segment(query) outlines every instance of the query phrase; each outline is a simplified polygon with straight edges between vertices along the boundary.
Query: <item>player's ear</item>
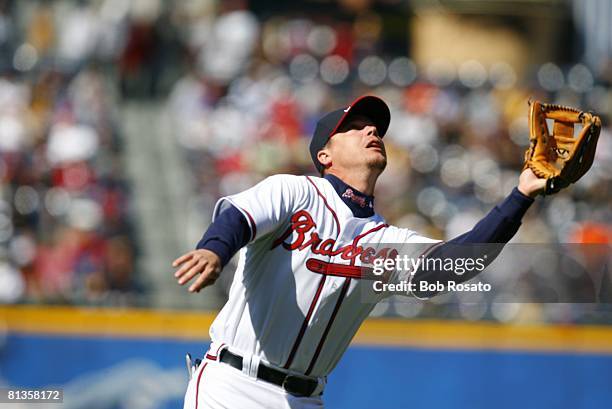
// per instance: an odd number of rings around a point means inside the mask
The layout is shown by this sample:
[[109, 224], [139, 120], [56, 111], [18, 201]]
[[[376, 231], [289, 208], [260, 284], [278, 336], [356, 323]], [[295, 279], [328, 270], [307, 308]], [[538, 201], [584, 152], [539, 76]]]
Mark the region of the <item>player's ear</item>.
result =
[[332, 163], [332, 158], [330, 150], [326, 147], [325, 147], [317, 153], [317, 158], [320, 163], [326, 168], [328, 168]]

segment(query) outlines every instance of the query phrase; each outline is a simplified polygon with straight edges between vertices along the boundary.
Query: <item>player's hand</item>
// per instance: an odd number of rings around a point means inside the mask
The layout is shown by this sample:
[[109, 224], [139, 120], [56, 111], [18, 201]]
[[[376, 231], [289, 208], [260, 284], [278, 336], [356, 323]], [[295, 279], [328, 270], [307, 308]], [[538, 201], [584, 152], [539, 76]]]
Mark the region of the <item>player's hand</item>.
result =
[[534, 198], [540, 193], [544, 192], [546, 185], [546, 179], [538, 178], [531, 169], [527, 168], [521, 174], [519, 178], [518, 190], [525, 195]]
[[214, 283], [219, 276], [222, 269], [221, 260], [217, 254], [209, 250], [203, 249], [199, 249], [186, 253], [173, 261], [173, 267], [181, 267], [173, 274], [179, 285], [184, 285], [192, 279], [197, 276], [197, 278], [188, 288], [188, 292], [198, 292], [203, 288]]

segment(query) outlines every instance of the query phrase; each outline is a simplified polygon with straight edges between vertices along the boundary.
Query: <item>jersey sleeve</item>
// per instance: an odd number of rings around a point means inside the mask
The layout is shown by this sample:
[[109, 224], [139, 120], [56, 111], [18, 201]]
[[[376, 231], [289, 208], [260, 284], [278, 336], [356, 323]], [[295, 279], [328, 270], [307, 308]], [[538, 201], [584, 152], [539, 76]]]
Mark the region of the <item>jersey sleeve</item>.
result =
[[420, 234], [415, 231], [406, 228], [402, 228], [394, 226], [388, 226], [383, 237], [383, 241], [390, 244], [400, 245], [403, 251], [405, 251], [407, 255], [412, 255], [413, 252], [417, 252], [424, 248], [428, 248], [433, 244], [441, 242], [438, 240], [429, 238]]
[[303, 200], [306, 188], [303, 177], [291, 175], [275, 175], [267, 178], [251, 188], [239, 193], [221, 198], [217, 203], [213, 212], [213, 222], [230, 204], [241, 212], [248, 223], [250, 228], [250, 242], [273, 231], [289, 216], [294, 213]]
[[[420, 258], [426, 255], [443, 243], [441, 240], [433, 239], [422, 235], [412, 230], [393, 226], [389, 226], [385, 233], [383, 240], [392, 247], [396, 249], [398, 253], [402, 258], [406, 257], [409, 259], [416, 261]], [[403, 282], [410, 283], [412, 279], [413, 269], [409, 268], [396, 269], [390, 280], [396, 282]], [[399, 263], [403, 267], [414, 265], [410, 262], [406, 263]], [[407, 295], [415, 295], [411, 293]]]

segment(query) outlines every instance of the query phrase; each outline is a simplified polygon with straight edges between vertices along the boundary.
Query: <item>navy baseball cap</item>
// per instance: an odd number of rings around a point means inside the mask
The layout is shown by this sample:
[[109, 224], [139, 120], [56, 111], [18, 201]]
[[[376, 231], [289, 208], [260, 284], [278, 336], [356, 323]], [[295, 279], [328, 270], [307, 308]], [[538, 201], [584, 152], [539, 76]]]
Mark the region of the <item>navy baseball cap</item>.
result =
[[381, 99], [375, 96], [367, 95], [358, 98], [346, 107], [331, 112], [322, 117], [317, 123], [310, 145], [310, 154], [317, 170], [322, 173], [324, 166], [317, 158], [318, 153], [343, 124], [356, 115], [363, 116], [369, 119], [374, 123], [381, 138], [384, 136], [388, 129], [390, 121], [390, 111], [386, 103]]

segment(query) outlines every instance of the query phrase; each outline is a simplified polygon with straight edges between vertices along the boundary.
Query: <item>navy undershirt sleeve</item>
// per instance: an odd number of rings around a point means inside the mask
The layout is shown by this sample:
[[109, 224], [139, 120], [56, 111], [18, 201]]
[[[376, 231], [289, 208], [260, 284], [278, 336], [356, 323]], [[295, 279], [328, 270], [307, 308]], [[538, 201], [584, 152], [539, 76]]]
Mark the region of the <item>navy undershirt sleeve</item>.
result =
[[219, 214], [204, 234], [202, 238], [197, 244], [196, 249], [206, 249], [212, 251], [220, 257], [222, 265], [224, 267], [238, 250], [246, 245], [250, 241], [251, 233], [250, 228], [246, 219], [242, 213], [231, 204]]
[[[515, 187], [510, 195], [501, 203], [493, 208], [486, 216], [477, 223], [473, 229], [445, 243], [435, 246], [426, 258], [454, 259], [467, 257], [476, 258], [486, 256], [486, 266], [495, 260], [505, 245], [516, 233], [520, 227], [522, 218], [534, 200], [523, 194]], [[412, 281], [418, 289], [420, 281], [433, 282], [437, 281], [442, 282], [454, 281], [458, 283], [467, 281], [477, 275], [479, 271], [458, 275], [451, 271], [416, 271]], [[418, 296], [431, 297], [437, 292], [424, 292], [414, 291]], [[477, 246], [478, 244], [497, 243], [499, 245]], [[475, 246], [463, 246], [470, 243]]]
[[473, 229], [447, 242], [457, 244], [480, 243], [507, 243], [517, 232], [521, 224], [521, 219], [534, 201], [535, 200], [523, 194], [515, 187], [511, 193], [503, 202], [496, 206], [482, 219], [477, 223]]

